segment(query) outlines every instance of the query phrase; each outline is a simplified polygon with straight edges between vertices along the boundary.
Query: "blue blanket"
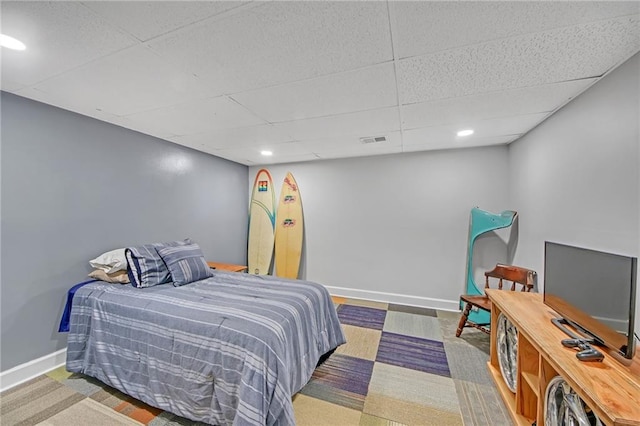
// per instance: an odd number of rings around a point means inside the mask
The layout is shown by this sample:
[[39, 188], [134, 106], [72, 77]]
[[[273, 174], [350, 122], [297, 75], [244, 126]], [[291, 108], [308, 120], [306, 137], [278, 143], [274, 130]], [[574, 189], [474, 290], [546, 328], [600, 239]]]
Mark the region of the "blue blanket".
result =
[[218, 425], [290, 425], [295, 423], [291, 399], [309, 380], [321, 355], [346, 342], [332, 300], [325, 287], [311, 282], [225, 272], [216, 270], [213, 277], [180, 287], [164, 285], [141, 289], [98, 282], [86, 284], [77, 289], [73, 298], [67, 354], [67, 370], [89, 375], [155, 407], [195, 420]]
[[70, 321], [72, 304], [75, 293], [78, 289], [89, 283], [95, 282], [98, 280], [89, 280], [75, 285], [68, 291], [66, 304], [61, 319], [58, 332], [69, 332], [69, 323]]

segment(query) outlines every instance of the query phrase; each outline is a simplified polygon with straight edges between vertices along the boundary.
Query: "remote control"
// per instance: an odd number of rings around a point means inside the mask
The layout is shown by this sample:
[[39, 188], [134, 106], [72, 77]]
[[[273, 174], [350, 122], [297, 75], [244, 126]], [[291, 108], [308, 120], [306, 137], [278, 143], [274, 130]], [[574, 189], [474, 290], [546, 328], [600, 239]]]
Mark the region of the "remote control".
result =
[[600, 362], [604, 359], [604, 355], [602, 353], [595, 349], [591, 348], [580, 351], [576, 355], [576, 357], [581, 361], [595, 361]]
[[563, 339], [561, 342], [563, 346], [568, 347], [576, 347], [583, 343], [584, 341], [580, 339]]

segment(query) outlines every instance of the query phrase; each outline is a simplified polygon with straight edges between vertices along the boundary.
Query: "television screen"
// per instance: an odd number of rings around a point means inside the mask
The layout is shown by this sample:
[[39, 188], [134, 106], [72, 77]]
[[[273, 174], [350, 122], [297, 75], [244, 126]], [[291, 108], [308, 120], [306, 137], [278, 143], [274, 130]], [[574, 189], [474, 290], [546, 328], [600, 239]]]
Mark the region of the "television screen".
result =
[[544, 288], [544, 303], [551, 307], [564, 319], [584, 334], [594, 339], [596, 344], [607, 347], [627, 358], [632, 358], [634, 353], [634, 325], [637, 258], [629, 257], [545, 241]]

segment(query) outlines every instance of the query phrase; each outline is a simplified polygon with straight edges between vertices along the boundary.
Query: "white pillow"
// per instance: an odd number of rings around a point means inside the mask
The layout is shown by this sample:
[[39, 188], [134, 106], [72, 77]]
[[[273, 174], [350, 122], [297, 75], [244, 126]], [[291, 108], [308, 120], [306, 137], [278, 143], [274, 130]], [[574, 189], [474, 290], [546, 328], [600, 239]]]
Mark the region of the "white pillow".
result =
[[112, 274], [108, 274], [101, 269], [94, 269], [88, 276], [95, 279], [111, 283], [118, 283], [123, 284], [130, 283], [130, 281], [126, 271], [121, 270], [116, 272]]
[[92, 267], [96, 269], [100, 269], [104, 271], [108, 274], [121, 270], [127, 270], [127, 262], [125, 256], [125, 249], [121, 248], [104, 253], [94, 259], [90, 260], [89, 262]]

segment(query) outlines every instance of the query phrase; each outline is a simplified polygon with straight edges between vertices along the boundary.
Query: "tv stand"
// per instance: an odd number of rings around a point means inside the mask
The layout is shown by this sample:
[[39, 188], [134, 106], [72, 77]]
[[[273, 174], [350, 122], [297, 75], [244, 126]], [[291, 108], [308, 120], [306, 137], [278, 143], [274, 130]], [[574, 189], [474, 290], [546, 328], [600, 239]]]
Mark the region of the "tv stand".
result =
[[486, 291], [492, 302], [491, 322], [496, 325], [500, 313], [504, 314], [518, 330], [517, 367], [516, 393], [511, 392], [503, 379], [499, 364], [496, 343], [496, 326], [491, 329], [491, 352], [488, 368], [515, 424], [529, 426], [535, 422], [537, 426], [545, 426], [545, 395], [548, 385], [554, 377], [561, 376], [600, 419], [606, 425], [640, 425], [640, 376], [640, 355], [636, 356], [628, 365], [624, 365], [608, 353], [603, 354], [602, 362], [582, 362], [576, 358], [576, 349], [563, 346], [561, 342], [567, 335], [550, 322], [558, 315], [542, 301], [542, 294], [491, 290]]

